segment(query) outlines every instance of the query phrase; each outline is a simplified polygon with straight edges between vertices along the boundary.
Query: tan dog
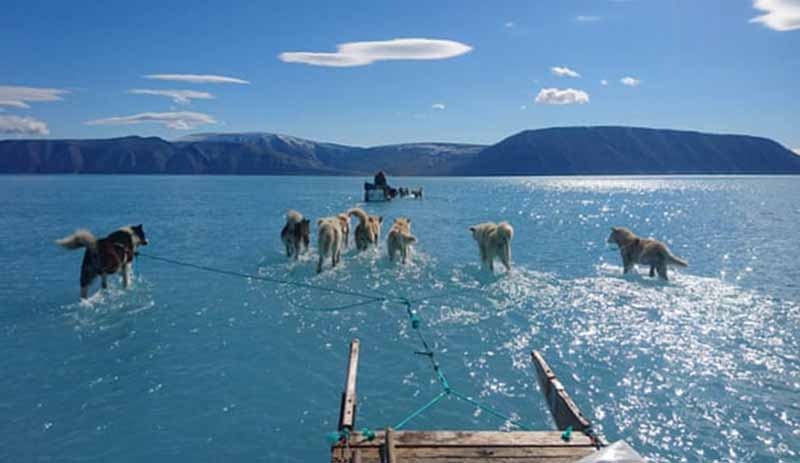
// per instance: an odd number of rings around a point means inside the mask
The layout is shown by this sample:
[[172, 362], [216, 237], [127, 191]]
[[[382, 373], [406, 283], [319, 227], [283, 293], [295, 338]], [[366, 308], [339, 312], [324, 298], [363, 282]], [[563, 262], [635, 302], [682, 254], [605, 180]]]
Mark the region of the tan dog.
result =
[[399, 252], [401, 256], [403, 265], [407, 262], [407, 258], [410, 245], [418, 240], [410, 232], [410, 226], [411, 220], [408, 218], [400, 217], [395, 220], [387, 235], [387, 247], [389, 259], [394, 262], [397, 253]]
[[495, 258], [499, 258], [505, 267], [507, 271], [511, 269], [511, 243], [514, 233], [513, 228], [509, 223], [504, 221], [498, 224], [491, 222], [484, 223], [472, 226], [468, 229], [472, 232], [473, 237], [478, 244], [479, 248], [481, 261], [484, 266], [494, 271], [493, 265]]
[[378, 244], [383, 216], [370, 216], [362, 208], [352, 208], [347, 213], [350, 217], [355, 216], [361, 221], [356, 227], [354, 233], [354, 237], [357, 249], [361, 251], [366, 250], [369, 246]]
[[667, 269], [668, 265], [675, 265], [687, 268], [687, 262], [673, 255], [665, 244], [652, 238], [640, 238], [628, 229], [623, 227], [613, 227], [607, 242], [618, 244], [623, 261], [624, 273], [628, 273], [637, 263], [650, 266], [649, 276], [654, 277], [656, 272], [663, 280], [668, 280]]
[[344, 230], [347, 219], [339, 216], [329, 217], [318, 220], [318, 246], [319, 258], [317, 268], [317, 273], [321, 272], [324, 259], [330, 256], [332, 267], [334, 267], [339, 263], [344, 243]]
[[304, 218], [302, 214], [294, 210], [289, 210], [287, 213], [286, 223], [281, 232], [281, 238], [286, 250], [287, 257], [297, 260], [301, 252], [308, 250], [310, 239], [310, 224], [309, 220]]
[[349, 245], [350, 220], [350, 216], [345, 213], [341, 213], [336, 216], [342, 221], [344, 240], [343, 248], [347, 248]]

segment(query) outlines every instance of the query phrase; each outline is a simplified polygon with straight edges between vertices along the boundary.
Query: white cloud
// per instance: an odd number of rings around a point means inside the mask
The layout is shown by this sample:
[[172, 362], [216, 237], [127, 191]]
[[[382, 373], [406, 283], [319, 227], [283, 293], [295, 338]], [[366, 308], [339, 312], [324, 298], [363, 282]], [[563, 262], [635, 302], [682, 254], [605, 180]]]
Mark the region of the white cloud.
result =
[[571, 77], [576, 78], [581, 77], [579, 73], [567, 67], [560, 67], [556, 66], [550, 68], [553, 74], [562, 77]]
[[319, 66], [343, 67], [362, 66], [383, 60], [434, 60], [451, 58], [467, 53], [473, 48], [457, 41], [420, 38], [403, 38], [383, 41], [351, 42], [337, 45], [337, 52], [333, 53], [317, 52], [284, 52], [279, 55], [279, 60], [290, 63], [301, 63]]
[[192, 99], [214, 99], [215, 97], [211, 93], [189, 90], [166, 90], [144, 89], [131, 89], [126, 93], [141, 95], [146, 95], [163, 96], [171, 98], [175, 103], [182, 104], [190, 104]]
[[513, 28], [515, 27], [515, 23], [513, 21], [509, 21], [504, 24], [505, 29], [506, 28]]
[[793, 152], [799, 156], [800, 156], [800, 147], [792, 149]]
[[563, 105], [572, 104], [584, 104], [589, 103], [589, 95], [586, 91], [569, 88], [565, 89], [551, 88], [542, 88], [539, 92], [535, 100], [536, 103], [545, 104]]
[[605, 79], [604, 79], [600, 81], [601, 85], [606, 86], [608, 85], [608, 81]]
[[520, 110], [525, 110], [527, 109], [527, 105], [521, 105], [520, 108]]
[[153, 112], [143, 113], [127, 116], [120, 116], [87, 121], [86, 125], [129, 125], [147, 123], [155, 123], [163, 125], [170, 129], [181, 130], [190, 130], [205, 124], [215, 124], [216, 122], [212, 116], [201, 113], [185, 111], [178, 112]]
[[23, 101], [15, 100], [0, 100], [0, 106], [7, 106], [19, 108], [30, 108], [30, 106]]
[[202, 83], [219, 84], [223, 83], [244, 84], [250, 84], [250, 82], [245, 80], [233, 77], [214, 75], [182, 74], [149, 74], [149, 75], [142, 76], [147, 79], [184, 82], [193, 83]]
[[634, 87], [640, 85], [641, 81], [638, 79], [630, 76], [626, 76], [619, 80], [624, 85]]
[[45, 102], [58, 101], [63, 99], [61, 95], [68, 93], [68, 91], [60, 89], [14, 86], [0, 86], [0, 105], [21, 108], [29, 108], [29, 102]]
[[431, 106], [434, 109], [440, 110], [444, 110], [446, 108], [445, 104], [441, 103], [436, 103]]
[[580, 16], [576, 16], [575, 20], [579, 22], [596, 22], [601, 20], [602, 18], [598, 16], [578, 15]]
[[800, 29], [800, 0], [754, 0], [753, 7], [767, 13], [750, 19], [750, 22], [755, 22], [763, 24], [764, 26], [777, 31], [787, 31]]
[[49, 135], [49, 130], [45, 122], [29, 117], [7, 116], [0, 116], [0, 133], [4, 134], [25, 135]]

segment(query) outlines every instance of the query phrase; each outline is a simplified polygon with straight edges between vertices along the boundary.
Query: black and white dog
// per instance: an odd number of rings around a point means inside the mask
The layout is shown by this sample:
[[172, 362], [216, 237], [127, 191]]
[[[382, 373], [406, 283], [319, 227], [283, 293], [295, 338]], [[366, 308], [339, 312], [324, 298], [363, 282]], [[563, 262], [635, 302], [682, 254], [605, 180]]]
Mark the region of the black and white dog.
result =
[[88, 296], [88, 288], [98, 275], [102, 278], [102, 288], [107, 288], [107, 275], [122, 272], [123, 286], [128, 288], [131, 276], [131, 265], [134, 258], [137, 246], [148, 244], [142, 225], [123, 227], [104, 238], [98, 239], [89, 231], [85, 229], [80, 229], [73, 234], [55, 242], [67, 249], [74, 250], [82, 247], [86, 248], [81, 266], [80, 285], [80, 297], [85, 300]]

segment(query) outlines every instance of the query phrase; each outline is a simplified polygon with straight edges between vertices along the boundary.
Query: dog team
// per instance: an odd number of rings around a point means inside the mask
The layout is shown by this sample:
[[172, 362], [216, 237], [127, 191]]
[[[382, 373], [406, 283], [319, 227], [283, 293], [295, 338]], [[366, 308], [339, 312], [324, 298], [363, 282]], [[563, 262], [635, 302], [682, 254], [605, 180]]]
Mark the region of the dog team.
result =
[[[105, 290], [109, 274], [122, 273], [123, 286], [127, 288], [131, 279], [132, 263], [138, 247], [149, 243], [140, 225], [123, 227], [104, 238], [98, 239], [88, 230], [82, 229], [56, 243], [67, 249], [85, 248], [80, 275], [80, 295], [83, 300], [87, 298], [89, 285], [99, 276]], [[317, 242], [319, 258], [316, 269], [317, 273], [322, 272], [324, 261], [329, 258], [333, 268], [341, 261], [342, 252], [349, 244], [350, 221], [354, 216], [359, 221], [354, 230], [354, 240], [357, 250], [362, 251], [379, 245], [383, 217], [369, 214], [357, 207], [333, 216], [322, 218], [317, 221]], [[640, 238], [627, 228], [613, 227], [607, 242], [618, 246], [623, 262], [623, 272], [627, 274], [638, 264], [650, 267], [649, 276], [668, 280], [667, 266], [689, 266], [686, 261], [673, 255], [665, 244], [652, 238]], [[494, 272], [494, 260], [500, 260], [507, 271], [511, 269], [511, 242], [514, 236], [514, 230], [510, 223], [504, 221], [499, 223], [487, 222], [468, 227], [478, 247], [482, 266]], [[300, 254], [309, 251], [311, 230], [310, 221], [294, 210], [289, 210], [286, 217], [286, 223], [280, 234], [288, 258], [298, 259]], [[386, 236], [388, 257], [392, 261], [399, 259], [403, 264], [407, 263], [411, 245], [417, 242], [417, 238], [411, 234], [411, 218], [397, 217]]]

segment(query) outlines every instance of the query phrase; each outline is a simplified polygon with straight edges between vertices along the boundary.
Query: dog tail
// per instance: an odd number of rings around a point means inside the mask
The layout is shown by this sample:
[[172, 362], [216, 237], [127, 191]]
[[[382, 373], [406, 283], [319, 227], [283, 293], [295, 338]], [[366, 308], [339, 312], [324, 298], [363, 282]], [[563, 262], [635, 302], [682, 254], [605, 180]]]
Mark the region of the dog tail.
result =
[[368, 215], [363, 209], [356, 207], [351, 209], [347, 211], [347, 215], [351, 217], [356, 216], [360, 221], [361, 225], [366, 226], [368, 219]]
[[667, 263], [675, 265], [682, 267], [688, 267], [688, 262], [680, 258], [673, 255], [669, 250], [665, 250], [665, 254], [667, 262]]
[[82, 247], [86, 247], [92, 249], [96, 249], [97, 241], [93, 234], [88, 230], [84, 229], [80, 229], [71, 235], [56, 241], [57, 244], [67, 249], [73, 250]]
[[513, 238], [514, 231], [512, 226], [508, 222], [502, 221], [504, 222], [499, 223], [497, 227], [497, 234], [506, 241], [510, 242]]
[[303, 221], [303, 215], [299, 212], [295, 210], [291, 209], [289, 211], [288, 209], [286, 216], [287, 224], [293, 225], [298, 224]]

